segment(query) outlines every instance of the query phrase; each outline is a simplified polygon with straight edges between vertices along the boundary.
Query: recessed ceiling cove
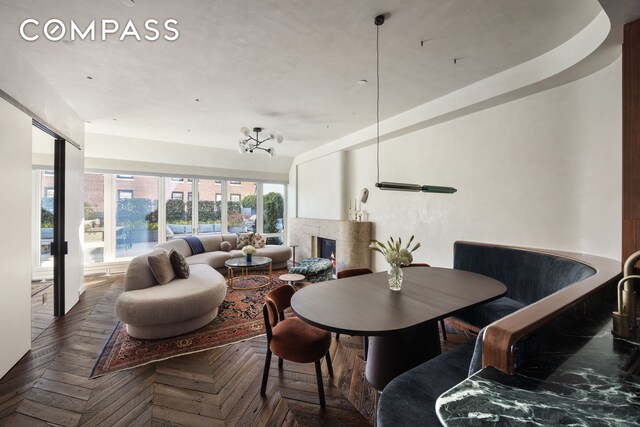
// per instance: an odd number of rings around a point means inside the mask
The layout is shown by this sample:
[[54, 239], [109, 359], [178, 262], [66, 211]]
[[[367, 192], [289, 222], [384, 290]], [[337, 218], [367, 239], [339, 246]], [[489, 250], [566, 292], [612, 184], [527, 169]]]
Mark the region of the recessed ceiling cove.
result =
[[[278, 156], [295, 156], [375, 123], [375, 85], [358, 82], [375, 82], [375, 30], [371, 19], [381, 12], [389, 12], [381, 42], [381, 120], [397, 114], [529, 60], [560, 45], [586, 27], [602, 9], [596, 0], [386, 0], [304, 0], [229, 1], [197, 0], [136, 0], [130, 8], [120, 0], [34, 0], [26, 2], [4, 2], [0, 7], [0, 39], [20, 52], [87, 123], [87, 132], [132, 137], [229, 149], [238, 141], [238, 129], [248, 123], [268, 129], [279, 129], [286, 133], [287, 143], [279, 147]], [[20, 38], [20, 24], [31, 17], [42, 25], [53, 18], [85, 28], [93, 20], [114, 19], [120, 23], [120, 33], [103, 40], [71, 40], [66, 36], [56, 43], [42, 37], [30, 43]], [[157, 20], [160, 37], [152, 41], [132, 37], [118, 38], [130, 19], [144, 38], [148, 19]], [[165, 39], [174, 35], [162, 25], [173, 19], [180, 36], [172, 41]], [[453, 58], [464, 59], [453, 68]], [[30, 31], [43, 30], [32, 25]]]

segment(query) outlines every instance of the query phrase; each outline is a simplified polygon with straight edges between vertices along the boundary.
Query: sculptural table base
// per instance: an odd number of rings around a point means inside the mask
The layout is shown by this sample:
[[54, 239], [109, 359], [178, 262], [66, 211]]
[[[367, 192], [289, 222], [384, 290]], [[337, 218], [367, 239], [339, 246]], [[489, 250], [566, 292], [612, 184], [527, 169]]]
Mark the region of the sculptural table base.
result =
[[366, 367], [366, 378], [373, 387], [381, 391], [392, 379], [441, 353], [440, 340], [437, 321], [433, 321], [404, 333], [380, 336], [370, 336], [367, 362]]

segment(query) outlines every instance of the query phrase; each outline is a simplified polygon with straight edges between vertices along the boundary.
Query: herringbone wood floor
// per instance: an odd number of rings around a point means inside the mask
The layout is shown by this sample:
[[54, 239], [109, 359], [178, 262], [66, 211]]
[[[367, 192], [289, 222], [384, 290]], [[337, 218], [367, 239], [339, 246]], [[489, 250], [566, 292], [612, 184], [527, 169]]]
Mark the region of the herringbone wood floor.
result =
[[[94, 362], [117, 322], [113, 313], [114, 301], [123, 288], [118, 278], [91, 285], [67, 316], [57, 319], [32, 342], [32, 349], [0, 382], [0, 425], [17, 426], [59, 425], [66, 426], [297, 426], [359, 426], [374, 425], [378, 394], [365, 380], [360, 337], [343, 336], [339, 343], [334, 340], [331, 350], [335, 377], [328, 377], [323, 363], [324, 383], [327, 405], [324, 410], [319, 407], [313, 364], [304, 365], [285, 362], [283, 371], [278, 370], [275, 357], [272, 364], [266, 398], [260, 397], [259, 392], [266, 342], [263, 337], [224, 347], [168, 360], [94, 379], [89, 378]], [[445, 343], [445, 349], [465, 338], [459, 335]]]

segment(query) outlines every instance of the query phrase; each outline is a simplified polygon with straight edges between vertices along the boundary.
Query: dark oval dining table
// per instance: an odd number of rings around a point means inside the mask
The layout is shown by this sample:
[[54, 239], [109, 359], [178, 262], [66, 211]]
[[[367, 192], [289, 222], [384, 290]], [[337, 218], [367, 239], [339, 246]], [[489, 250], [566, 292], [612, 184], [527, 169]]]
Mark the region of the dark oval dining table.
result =
[[377, 390], [383, 390], [387, 383], [402, 373], [441, 353], [440, 340], [437, 322], [461, 310], [499, 298], [507, 292], [504, 284], [492, 278], [468, 271], [431, 267], [413, 267], [403, 269], [404, 275], [401, 291], [390, 291], [388, 284], [388, 274], [384, 272], [369, 274], [308, 285], [295, 293], [291, 301], [292, 310], [304, 321], [319, 328], [343, 334], [369, 336], [369, 349], [366, 368], [366, 378]]

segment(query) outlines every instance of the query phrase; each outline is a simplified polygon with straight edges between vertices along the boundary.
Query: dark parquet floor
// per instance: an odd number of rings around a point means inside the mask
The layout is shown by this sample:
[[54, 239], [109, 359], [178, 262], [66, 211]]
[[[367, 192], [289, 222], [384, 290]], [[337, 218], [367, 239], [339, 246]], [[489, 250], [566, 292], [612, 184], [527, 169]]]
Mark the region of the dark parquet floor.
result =
[[[365, 380], [361, 337], [343, 336], [332, 344], [331, 352], [335, 375], [329, 378], [323, 363], [324, 380], [327, 406], [324, 410], [318, 404], [313, 363], [306, 365], [284, 362], [284, 370], [278, 370], [275, 357], [272, 363], [266, 399], [258, 395], [264, 360], [266, 339], [262, 337], [224, 347], [184, 356], [93, 379], [88, 378], [94, 363], [116, 323], [113, 308], [115, 299], [122, 290], [121, 276], [90, 280], [78, 304], [64, 317], [56, 319], [45, 328], [35, 331], [31, 350], [0, 382], [0, 426], [41, 426], [50, 425], [73, 426], [374, 426], [378, 394]], [[467, 339], [464, 334], [450, 332], [448, 341], [442, 343], [444, 351]]]

